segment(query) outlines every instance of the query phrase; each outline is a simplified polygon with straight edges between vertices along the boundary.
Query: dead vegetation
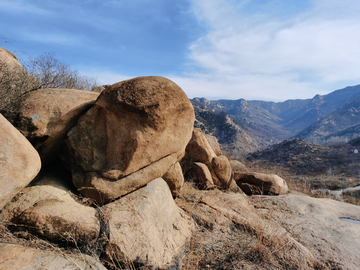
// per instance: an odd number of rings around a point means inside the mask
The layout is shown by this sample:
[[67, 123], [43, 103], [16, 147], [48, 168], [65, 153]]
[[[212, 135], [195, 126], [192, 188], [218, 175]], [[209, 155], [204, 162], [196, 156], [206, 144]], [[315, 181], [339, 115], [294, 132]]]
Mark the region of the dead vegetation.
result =
[[294, 250], [300, 253], [302, 252], [292, 235], [272, 219], [272, 211], [263, 211], [259, 197], [253, 196], [254, 200], [258, 200], [256, 204], [252, 202], [243, 194], [225, 193], [218, 190], [204, 191], [199, 191], [190, 183], [185, 183], [182, 195], [176, 201], [178, 205], [194, 218], [197, 224], [197, 230], [190, 242], [183, 264], [185, 269], [297, 269], [301, 265], [315, 267], [323, 265], [314, 260], [306, 253], [301, 256], [295, 256]]

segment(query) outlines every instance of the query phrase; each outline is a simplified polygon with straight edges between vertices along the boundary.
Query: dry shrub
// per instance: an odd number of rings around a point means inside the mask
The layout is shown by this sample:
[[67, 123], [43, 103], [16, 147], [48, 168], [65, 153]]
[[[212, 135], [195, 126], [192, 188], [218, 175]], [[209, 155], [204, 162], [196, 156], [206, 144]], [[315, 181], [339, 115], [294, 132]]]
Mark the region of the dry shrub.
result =
[[354, 196], [353, 194], [349, 193], [344, 193], [346, 194], [342, 194], [342, 197], [341, 195], [343, 201], [347, 203], [350, 203], [356, 205], [360, 205], [360, 197], [358, 196]]
[[12, 122], [18, 109], [21, 104], [21, 98], [25, 93], [42, 88], [62, 88], [73, 89], [90, 90], [97, 86], [95, 79], [81, 75], [77, 70], [71, 70], [69, 66], [57, 59], [52, 54], [43, 54], [34, 58], [29, 56], [27, 58], [22, 64], [24, 68], [19, 67], [15, 68], [11, 67], [4, 61], [0, 61], [0, 113], [1, 113]]

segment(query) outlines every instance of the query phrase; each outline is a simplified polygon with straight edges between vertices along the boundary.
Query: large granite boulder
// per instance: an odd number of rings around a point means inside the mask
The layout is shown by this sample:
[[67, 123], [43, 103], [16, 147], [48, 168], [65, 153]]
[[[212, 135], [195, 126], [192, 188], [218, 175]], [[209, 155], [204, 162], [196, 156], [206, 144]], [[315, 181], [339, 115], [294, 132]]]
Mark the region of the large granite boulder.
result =
[[36, 151], [26, 138], [15, 128], [0, 114], [0, 172], [1, 170], [0, 185], [1, 189], [0, 196], [0, 209], [14, 197], [19, 191], [30, 183], [40, 171], [41, 165], [40, 157]]
[[277, 175], [273, 174], [267, 174], [248, 172], [241, 172], [237, 173], [234, 173], [234, 177], [237, 184], [247, 195], [280, 195], [288, 193], [288, 186], [285, 180]]
[[163, 179], [159, 178], [149, 183], [144, 187], [114, 202], [107, 204], [103, 210], [102, 215], [108, 218], [110, 235], [106, 251], [111, 261], [117, 261], [122, 267], [128, 263], [139, 266], [143, 265], [155, 267], [153, 269], [179, 269], [179, 264], [183, 255], [185, 245], [190, 238], [195, 228], [193, 220], [181, 209], [176, 205], [173, 199], [168, 186]]
[[42, 89], [29, 92], [23, 97], [21, 107], [19, 110], [19, 116], [20, 120], [17, 124], [17, 128], [25, 135], [39, 153], [43, 163], [47, 163], [59, 154], [66, 137], [67, 132], [76, 124], [79, 117], [91, 107], [99, 95], [99, 93], [72, 89]]
[[195, 117], [192, 105], [185, 93], [174, 82], [162, 77], [140, 77], [110, 85], [103, 90], [92, 108], [80, 118], [76, 126], [69, 131], [67, 143], [68, 149], [67, 153], [62, 159], [70, 164], [73, 175], [73, 181], [75, 185], [84, 196], [95, 199], [100, 203], [109, 202], [127, 194], [145, 185], [156, 178], [163, 176], [169, 169], [173, 165], [180, 160], [191, 137]]

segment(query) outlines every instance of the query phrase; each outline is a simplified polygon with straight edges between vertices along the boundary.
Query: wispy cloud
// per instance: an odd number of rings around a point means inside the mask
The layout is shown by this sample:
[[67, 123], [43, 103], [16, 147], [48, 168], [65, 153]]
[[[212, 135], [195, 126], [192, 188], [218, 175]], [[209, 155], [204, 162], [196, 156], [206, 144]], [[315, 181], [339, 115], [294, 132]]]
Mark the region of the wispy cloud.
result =
[[21, 36], [29, 41], [33, 41], [37, 43], [54, 44], [65, 46], [85, 46], [86, 44], [84, 37], [72, 35], [68, 33], [56, 33], [50, 31], [44, 32], [34, 32], [22, 31]]
[[239, 97], [252, 98], [256, 96], [281, 100], [285, 97], [309, 95], [326, 91], [335, 90], [331, 88], [334, 83], [360, 80], [360, 64], [358, 60], [360, 56], [360, 36], [357, 31], [360, 29], [359, 2], [347, 0], [341, 2], [332, 0], [322, 0], [314, 1], [305, 9], [301, 9], [290, 17], [279, 16], [276, 12], [269, 14], [265, 10], [282, 9], [277, 0], [267, 1], [267, 9], [259, 7], [252, 12], [248, 12], [249, 5], [257, 1], [234, 1], [230, 0], [214, 1], [195, 0], [194, 10], [200, 21], [205, 21], [208, 26], [208, 33], [191, 45], [189, 56], [198, 67], [202, 68], [204, 74], [211, 74], [211, 78], [216, 78], [227, 88], [233, 87], [233, 91], [225, 93], [231, 98]]

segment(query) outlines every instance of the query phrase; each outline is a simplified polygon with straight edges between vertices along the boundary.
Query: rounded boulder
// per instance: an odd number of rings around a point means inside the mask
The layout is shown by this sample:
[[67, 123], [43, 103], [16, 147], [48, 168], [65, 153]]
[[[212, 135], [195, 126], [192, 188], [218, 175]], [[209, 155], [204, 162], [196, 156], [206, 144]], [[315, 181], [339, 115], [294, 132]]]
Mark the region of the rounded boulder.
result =
[[107, 86], [102, 92], [92, 108], [80, 118], [76, 126], [69, 131], [67, 144], [68, 148], [66, 159], [70, 161], [73, 174], [73, 181], [75, 185], [84, 196], [95, 199], [100, 203], [109, 202], [141, 187], [153, 180], [164, 175], [170, 167], [180, 160], [191, 137], [195, 116], [191, 102], [181, 88], [173, 82], [163, 77], [150, 76], [152, 77], [140, 77]]

